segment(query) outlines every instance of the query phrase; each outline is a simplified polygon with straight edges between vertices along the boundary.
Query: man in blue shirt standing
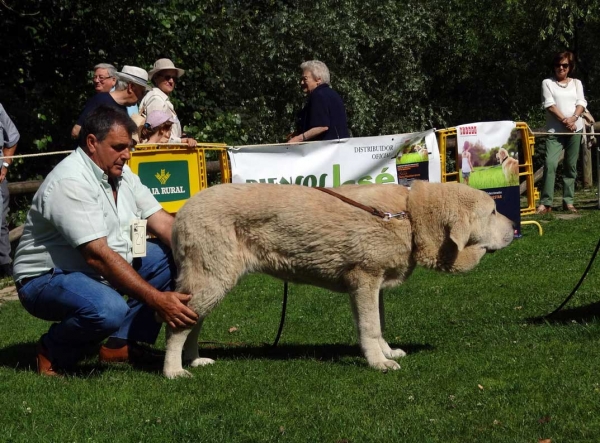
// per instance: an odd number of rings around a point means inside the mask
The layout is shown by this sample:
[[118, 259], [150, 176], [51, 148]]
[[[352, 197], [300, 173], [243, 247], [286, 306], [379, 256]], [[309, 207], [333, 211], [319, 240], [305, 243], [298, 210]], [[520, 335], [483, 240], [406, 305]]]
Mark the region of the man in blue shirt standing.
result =
[[6, 177], [8, 169], [12, 162], [12, 156], [14, 155], [20, 135], [16, 127], [0, 103], [0, 147], [2, 150], [0, 172], [0, 188], [1, 198], [0, 203], [2, 204], [0, 214], [1, 218], [0, 235], [0, 278], [12, 276], [12, 267], [10, 257], [11, 247], [9, 237], [9, 230], [7, 220], [9, 209], [9, 196], [8, 183]]
[[301, 63], [302, 75], [300, 83], [303, 91], [309, 96], [305, 106], [298, 115], [297, 130], [287, 142], [292, 143], [307, 141], [332, 140], [350, 137], [348, 129], [345, 108], [342, 100], [338, 93], [330, 88], [330, 73], [326, 65], [322, 61], [313, 60]]

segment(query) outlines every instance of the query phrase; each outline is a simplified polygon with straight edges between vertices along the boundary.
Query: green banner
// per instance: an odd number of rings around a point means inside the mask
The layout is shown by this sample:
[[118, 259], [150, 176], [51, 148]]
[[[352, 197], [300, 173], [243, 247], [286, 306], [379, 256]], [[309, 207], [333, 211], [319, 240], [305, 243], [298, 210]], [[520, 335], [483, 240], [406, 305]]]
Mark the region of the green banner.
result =
[[187, 199], [190, 197], [190, 185], [188, 165], [188, 161], [165, 161], [161, 162], [155, 162], [139, 163], [138, 174], [142, 183], [148, 187], [159, 202], [169, 202]]

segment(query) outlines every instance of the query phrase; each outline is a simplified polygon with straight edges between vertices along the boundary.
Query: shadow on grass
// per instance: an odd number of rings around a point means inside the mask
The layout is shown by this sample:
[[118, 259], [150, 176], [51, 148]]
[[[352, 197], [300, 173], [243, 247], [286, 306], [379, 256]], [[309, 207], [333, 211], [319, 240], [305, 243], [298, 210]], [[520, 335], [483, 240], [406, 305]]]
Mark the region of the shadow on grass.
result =
[[[238, 342], [233, 344], [209, 342], [200, 342], [200, 352], [202, 356], [215, 359], [237, 359], [241, 358], [279, 360], [310, 359], [325, 361], [342, 362], [345, 357], [356, 357], [363, 358], [362, 354], [358, 345], [340, 344], [321, 344], [317, 345], [281, 344], [276, 347], [267, 344], [260, 346], [248, 346]], [[433, 346], [426, 344], [389, 344], [393, 348], [400, 348], [409, 354], [432, 350]]]
[[596, 302], [594, 303], [574, 308], [563, 309], [552, 316], [543, 316], [527, 318], [527, 322], [531, 324], [542, 324], [546, 323], [563, 324], [575, 322], [587, 322], [600, 318], [600, 302]]
[[[37, 372], [36, 361], [36, 352], [37, 342], [31, 343], [22, 343], [13, 345], [0, 349], [0, 367], [9, 368], [21, 372]], [[102, 373], [104, 368], [87, 358], [71, 372], [67, 372], [66, 375], [84, 378], [97, 377]]]
[[[309, 345], [284, 344], [276, 347], [269, 345], [248, 345], [241, 343], [200, 342], [200, 356], [208, 358], [223, 360], [254, 359], [281, 360], [310, 359], [320, 361], [329, 361], [343, 365], [353, 364], [344, 360], [349, 357], [363, 359], [365, 367], [367, 365], [358, 345], [339, 344]], [[31, 372], [36, 372], [36, 343], [22, 343], [0, 349], [0, 367], [10, 368], [16, 371]], [[98, 363], [93, 357], [89, 357], [77, 366], [75, 370], [66, 374], [70, 376], [87, 378], [100, 376], [108, 366]], [[401, 347], [408, 354], [434, 350], [433, 346], [426, 344], [389, 344], [393, 348]], [[153, 373], [162, 373], [162, 361], [150, 363], [137, 364], [133, 365], [137, 370]], [[111, 364], [110, 368], [123, 367], [129, 367], [122, 364]]]

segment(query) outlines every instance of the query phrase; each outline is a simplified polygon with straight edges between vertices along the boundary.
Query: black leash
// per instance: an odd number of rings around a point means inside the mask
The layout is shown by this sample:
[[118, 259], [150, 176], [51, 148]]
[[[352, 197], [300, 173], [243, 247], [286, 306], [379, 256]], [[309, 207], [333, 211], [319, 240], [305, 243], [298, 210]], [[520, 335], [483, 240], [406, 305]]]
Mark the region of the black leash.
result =
[[600, 238], [587, 267], [584, 272], [579, 281], [572, 291], [559, 307], [549, 314], [548, 314], [543, 318], [549, 318], [553, 316], [565, 306], [570, 300], [574, 295], [586, 277], [591, 267], [595, 260], [597, 254], [600, 248]]
[[284, 290], [282, 307], [281, 318], [279, 328], [275, 339], [272, 345], [272, 347], [276, 347], [278, 344], [283, 328], [285, 320], [287, 303], [288, 293], [288, 283], [286, 280], [284, 283]]
[[[545, 316], [546, 319], [552, 317], [562, 309], [571, 299], [575, 294], [587, 276], [593, 264], [600, 249], [600, 238], [588, 264], [578, 283], [564, 301], [553, 311]], [[278, 345], [282, 332], [284, 326], [287, 306], [288, 292], [288, 282], [284, 281], [284, 289], [282, 307], [280, 323], [277, 334], [273, 343], [271, 346], [275, 347]], [[382, 295], [382, 291], [380, 291], [380, 298]]]
[[[317, 187], [316, 189], [331, 195], [351, 205], [364, 210], [373, 215], [381, 218], [385, 220], [389, 220], [395, 218], [403, 219], [408, 217], [408, 214], [404, 211], [394, 214], [382, 211], [376, 208], [367, 206], [341, 195], [327, 188]], [[280, 339], [285, 320], [288, 294], [288, 282], [284, 281], [284, 290], [282, 310], [279, 328], [275, 340], [271, 346], [276, 347]], [[380, 290], [380, 298], [382, 293]]]

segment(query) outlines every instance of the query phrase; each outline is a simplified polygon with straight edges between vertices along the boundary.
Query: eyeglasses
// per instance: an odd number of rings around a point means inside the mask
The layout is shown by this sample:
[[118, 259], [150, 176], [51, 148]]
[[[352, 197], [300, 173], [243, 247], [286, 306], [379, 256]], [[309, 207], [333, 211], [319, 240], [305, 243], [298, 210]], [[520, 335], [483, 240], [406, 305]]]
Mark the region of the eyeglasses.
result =
[[108, 79], [113, 77], [110, 76], [106, 77], [98, 75], [94, 75], [96, 76], [93, 76], [93, 80], [97, 80], [101, 83], [102, 83]]
[[567, 63], [557, 63], [556, 65], [555, 63], [555, 68], [563, 67], [561, 68], [565, 69], [569, 68], [570, 65]]
[[166, 81], [170, 81], [172, 79], [174, 82], [177, 81], [177, 77], [176, 76], [168, 75], [162, 75], [160, 76], [166, 80]]

